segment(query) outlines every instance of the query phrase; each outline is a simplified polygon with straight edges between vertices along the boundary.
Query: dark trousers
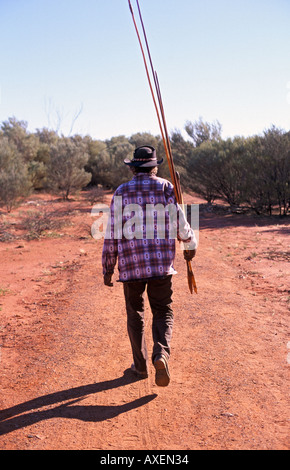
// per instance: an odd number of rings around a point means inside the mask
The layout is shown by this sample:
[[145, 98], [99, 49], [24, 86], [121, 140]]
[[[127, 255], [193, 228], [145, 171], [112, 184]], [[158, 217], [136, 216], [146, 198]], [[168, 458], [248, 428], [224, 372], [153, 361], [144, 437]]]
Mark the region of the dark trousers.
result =
[[148, 358], [145, 336], [144, 299], [144, 295], [147, 285], [147, 293], [153, 317], [152, 322], [152, 330], [153, 344], [152, 361], [154, 361], [154, 357], [159, 354], [163, 354], [168, 360], [170, 355], [170, 342], [172, 337], [173, 321], [173, 312], [171, 307], [172, 301], [172, 275], [165, 278], [155, 279], [145, 281], [127, 282], [124, 283], [124, 290], [127, 314], [127, 327], [132, 349], [134, 363], [137, 370], [142, 371], [146, 371]]

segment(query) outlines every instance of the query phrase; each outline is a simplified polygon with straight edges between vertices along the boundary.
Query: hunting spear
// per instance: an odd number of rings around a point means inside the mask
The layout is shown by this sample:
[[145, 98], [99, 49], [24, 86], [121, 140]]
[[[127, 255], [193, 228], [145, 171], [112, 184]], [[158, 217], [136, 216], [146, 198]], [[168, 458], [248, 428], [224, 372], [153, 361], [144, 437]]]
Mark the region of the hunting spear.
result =
[[[149, 59], [156, 92], [159, 108], [158, 108], [148, 68], [145, 54], [132, 6], [130, 0], [128, 0], [129, 6], [139, 43], [145, 67], [147, 77], [154, 105], [156, 112], [166, 156], [174, 189], [175, 196], [178, 204], [183, 205], [183, 200], [179, 176], [175, 169], [173, 160], [172, 151], [169, 138], [160, 88], [157, 73], [154, 69], [146, 33], [138, 0], [136, 0], [146, 46]], [[193, 293], [193, 289], [197, 294], [197, 288], [192, 268], [190, 261], [186, 261], [188, 282], [190, 292]]]

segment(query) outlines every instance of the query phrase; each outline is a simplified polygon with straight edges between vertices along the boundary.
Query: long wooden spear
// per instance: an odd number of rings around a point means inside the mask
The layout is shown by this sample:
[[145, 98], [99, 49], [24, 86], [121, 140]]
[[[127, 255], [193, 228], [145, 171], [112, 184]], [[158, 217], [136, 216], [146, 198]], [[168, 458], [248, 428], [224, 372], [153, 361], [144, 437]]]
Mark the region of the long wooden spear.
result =
[[[135, 18], [133, 9], [130, 0], [128, 0], [131, 13], [134, 25], [138, 39], [145, 67], [147, 77], [156, 112], [166, 156], [174, 189], [176, 199], [178, 204], [183, 205], [183, 200], [179, 177], [175, 169], [173, 159], [172, 151], [166, 123], [165, 115], [158, 78], [157, 73], [154, 69], [150, 51], [146, 33], [138, 0], [136, 0], [146, 46], [147, 52], [149, 58], [153, 80], [154, 82], [157, 99], [156, 100], [147, 64], [146, 57], [136, 21]], [[190, 260], [186, 261], [187, 265], [187, 275], [190, 292], [193, 293], [193, 289], [197, 294], [197, 288]], [[157, 100], [159, 105], [158, 109]]]

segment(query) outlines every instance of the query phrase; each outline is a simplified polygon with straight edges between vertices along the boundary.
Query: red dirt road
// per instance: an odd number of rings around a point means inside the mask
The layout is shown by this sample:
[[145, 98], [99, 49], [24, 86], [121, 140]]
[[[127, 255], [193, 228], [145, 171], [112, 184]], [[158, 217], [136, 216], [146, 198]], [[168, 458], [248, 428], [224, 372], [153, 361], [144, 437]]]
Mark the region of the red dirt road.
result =
[[[8, 240], [0, 244], [0, 354], [1, 376], [0, 411], [0, 450], [86, 449], [119, 450], [188, 450], [289, 449], [289, 412], [288, 389], [290, 344], [288, 335], [289, 317], [289, 226], [284, 219], [263, 219], [241, 215], [221, 214], [202, 212], [200, 220], [200, 246], [193, 264], [199, 295], [189, 295], [182, 253], [178, 252], [176, 266], [179, 274], [174, 277], [174, 303], [175, 321], [170, 364], [171, 384], [165, 389], [155, 386], [153, 366], [147, 380], [135, 380], [128, 369], [132, 361], [126, 329], [126, 316], [121, 283], [114, 282], [113, 289], [103, 286], [101, 263], [102, 240], [96, 242], [90, 235], [91, 207], [82, 195], [74, 201], [64, 203], [52, 198], [34, 197], [28, 210], [39, 211], [49, 208], [48, 216], [71, 222], [56, 230], [46, 231], [39, 240], [25, 240], [27, 233], [19, 221], [29, 205], [16, 209], [9, 215], [0, 212], [2, 231]], [[151, 349], [151, 313], [146, 302], [148, 350]]]

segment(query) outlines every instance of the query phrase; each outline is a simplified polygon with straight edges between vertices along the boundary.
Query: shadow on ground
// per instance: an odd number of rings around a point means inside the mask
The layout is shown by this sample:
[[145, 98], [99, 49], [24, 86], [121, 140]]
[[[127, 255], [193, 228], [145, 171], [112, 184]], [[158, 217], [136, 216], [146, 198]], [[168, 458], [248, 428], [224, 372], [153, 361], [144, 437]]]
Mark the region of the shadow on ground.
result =
[[[89, 422], [97, 422], [107, 420], [115, 417], [121, 414], [142, 406], [148, 403], [158, 396], [155, 394], [151, 394], [121, 405], [111, 405], [107, 406], [97, 405], [75, 405], [90, 395], [106, 390], [117, 388], [139, 380], [132, 373], [128, 368], [122, 377], [115, 379], [98, 383], [90, 384], [57, 392], [39, 397], [19, 404], [7, 409], [0, 411], [0, 436], [48, 419], [57, 418], [61, 418], [76, 419]], [[51, 407], [48, 409], [38, 410], [45, 407]]]

